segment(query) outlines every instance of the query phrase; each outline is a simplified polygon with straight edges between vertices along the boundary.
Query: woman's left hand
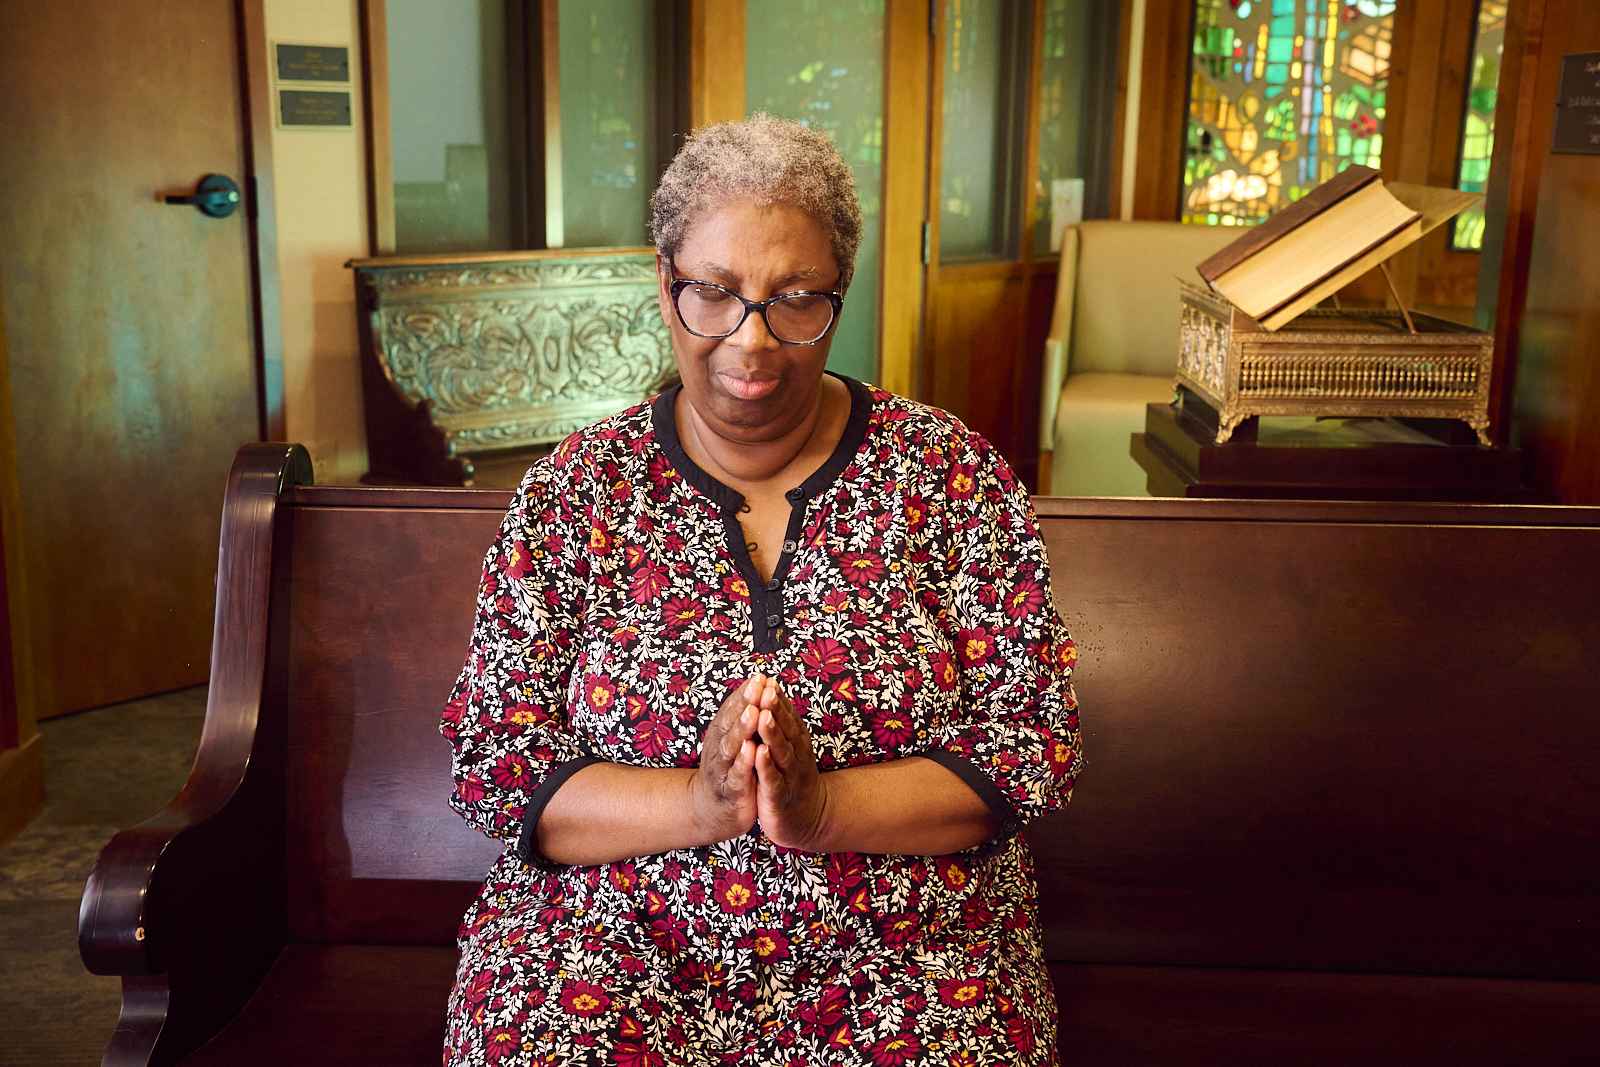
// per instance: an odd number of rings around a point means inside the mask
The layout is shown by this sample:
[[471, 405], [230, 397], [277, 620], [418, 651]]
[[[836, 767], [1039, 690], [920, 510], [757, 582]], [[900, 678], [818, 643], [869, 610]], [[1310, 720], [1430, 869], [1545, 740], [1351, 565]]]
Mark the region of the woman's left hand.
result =
[[817, 769], [809, 732], [774, 679], [769, 678], [759, 699], [758, 738], [755, 763], [757, 778], [757, 818], [767, 838], [779, 846], [806, 851], [821, 851], [829, 809], [826, 781]]

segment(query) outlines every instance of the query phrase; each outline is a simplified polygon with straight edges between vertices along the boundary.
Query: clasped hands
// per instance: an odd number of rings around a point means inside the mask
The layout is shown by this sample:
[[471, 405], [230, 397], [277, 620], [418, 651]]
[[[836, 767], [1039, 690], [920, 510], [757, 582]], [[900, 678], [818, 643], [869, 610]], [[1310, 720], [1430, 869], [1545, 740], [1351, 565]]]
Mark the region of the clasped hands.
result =
[[776, 680], [758, 673], [730, 693], [705, 731], [699, 766], [690, 780], [691, 806], [700, 835], [712, 843], [745, 834], [757, 820], [770, 841], [782, 847], [821, 852], [829, 812], [827, 780], [818, 772], [809, 733]]

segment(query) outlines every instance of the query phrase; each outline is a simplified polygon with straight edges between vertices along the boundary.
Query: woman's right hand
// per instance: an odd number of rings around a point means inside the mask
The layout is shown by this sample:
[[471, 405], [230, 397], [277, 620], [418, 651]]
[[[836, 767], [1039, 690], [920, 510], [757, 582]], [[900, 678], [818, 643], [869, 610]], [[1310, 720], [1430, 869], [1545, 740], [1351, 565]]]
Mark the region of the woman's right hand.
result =
[[690, 781], [691, 808], [697, 834], [705, 843], [710, 844], [742, 835], [751, 829], [756, 819], [757, 789], [755, 773], [756, 734], [759, 711], [757, 705], [765, 683], [764, 677], [758, 674], [734, 689], [723, 702], [704, 734], [700, 762]]

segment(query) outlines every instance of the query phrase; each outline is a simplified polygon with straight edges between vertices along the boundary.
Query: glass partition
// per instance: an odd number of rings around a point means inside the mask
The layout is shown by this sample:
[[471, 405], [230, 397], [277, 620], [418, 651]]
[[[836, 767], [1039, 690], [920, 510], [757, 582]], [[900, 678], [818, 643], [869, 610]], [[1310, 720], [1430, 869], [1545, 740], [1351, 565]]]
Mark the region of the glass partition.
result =
[[391, 76], [389, 89], [396, 253], [506, 249], [516, 247], [512, 179], [507, 51], [504, 38], [506, 0], [472, 0], [466, 3], [439, 4], [436, 0], [387, 0], [387, 41]]
[[648, 244], [648, 199], [657, 178], [656, 120], [651, 106], [657, 79], [653, 36], [655, 4], [648, 0], [560, 0], [558, 13], [563, 245], [571, 248], [640, 245]]
[[939, 214], [939, 251], [941, 263], [1010, 257], [1015, 247], [1015, 194], [1021, 159], [1021, 128], [1026, 116], [1027, 43], [1031, 5], [1006, 3], [1001, 0], [946, 0], [943, 69]]
[[1034, 192], [1036, 204], [1031, 242], [1034, 257], [1045, 257], [1059, 246], [1054, 238], [1062, 226], [1088, 218], [1102, 218], [1109, 214], [1109, 163], [1113, 140], [1114, 92], [1117, 73], [1117, 30], [1119, 13], [1116, 0], [1046, 0], [1040, 48], [1037, 113], [1037, 160]]
[[746, 15], [746, 108], [801, 121], [829, 135], [852, 168], [864, 217], [864, 230], [853, 280], [833, 342], [829, 364], [835, 371], [871, 381], [877, 379], [881, 249], [884, 44], [884, 0], [748, 0]]

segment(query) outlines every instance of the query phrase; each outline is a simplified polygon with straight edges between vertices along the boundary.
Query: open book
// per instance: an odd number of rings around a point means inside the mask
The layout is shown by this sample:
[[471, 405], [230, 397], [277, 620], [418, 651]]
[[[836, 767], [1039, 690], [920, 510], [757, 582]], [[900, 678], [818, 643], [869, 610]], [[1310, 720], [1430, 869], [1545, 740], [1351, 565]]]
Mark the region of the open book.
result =
[[1351, 166], [1201, 263], [1197, 270], [1209, 285], [1269, 331], [1275, 331], [1480, 199], [1479, 195], [1456, 190], [1397, 183], [1386, 185], [1374, 169]]

